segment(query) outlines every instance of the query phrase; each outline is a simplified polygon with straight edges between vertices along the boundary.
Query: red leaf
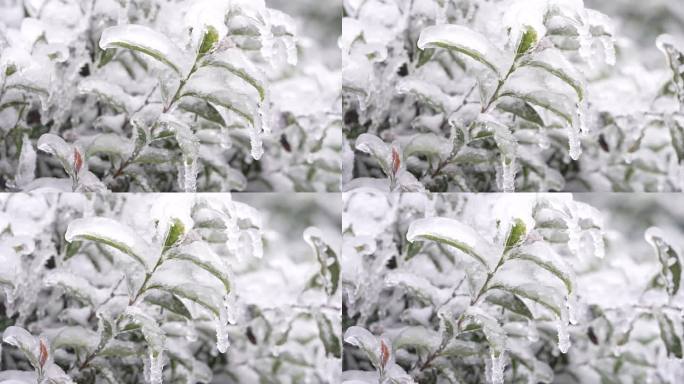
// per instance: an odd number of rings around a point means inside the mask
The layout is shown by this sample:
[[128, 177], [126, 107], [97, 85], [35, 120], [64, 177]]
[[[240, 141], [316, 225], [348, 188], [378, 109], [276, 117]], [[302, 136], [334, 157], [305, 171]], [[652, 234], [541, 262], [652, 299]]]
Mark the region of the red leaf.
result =
[[390, 355], [389, 349], [388, 347], [383, 340], [380, 340], [381, 346], [381, 364], [383, 368], [384, 369], [389, 359]]
[[40, 351], [39, 356], [39, 363], [41, 367], [42, 368], [45, 364], [48, 358], [49, 354], [48, 350], [46, 345], [42, 339], [40, 339], [39, 344]]
[[78, 173], [79, 173], [81, 169], [83, 164], [83, 160], [81, 155], [79, 151], [75, 147], [74, 152], [74, 168], [77, 174]]
[[394, 147], [392, 147], [392, 170], [395, 175], [400, 167], [401, 163], [401, 161], [400, 156], [398, 150]]

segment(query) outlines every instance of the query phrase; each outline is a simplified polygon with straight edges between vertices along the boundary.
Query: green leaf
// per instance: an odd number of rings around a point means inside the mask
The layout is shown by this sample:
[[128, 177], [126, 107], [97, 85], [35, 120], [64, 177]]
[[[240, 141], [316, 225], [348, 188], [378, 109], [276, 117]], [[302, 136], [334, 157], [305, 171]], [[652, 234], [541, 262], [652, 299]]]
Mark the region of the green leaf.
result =
[[65, 261], [77, 254], [80, 249], [82, 245], [82, 242], [78, 241], [74, 241], [72, 242], [67, 244], [64, 260]]
[[418, 62], [415, 68], [419, 68], [429, 62], [432, 58], [436, 50], [434, 49], [425, 49], [419, 51]]
[[500, 64], [505, 61], [503, 55], [485, 36], [466, 27], [457, 25], [437, 25], [427, 27], [421, 33], [417, 45], [421, 50], [435, 48], [442, 48], [459, 52], [466, 55], [483, 64], [500, 76], [501, 72]]
[[527, 230], [524, 222], [520, 219], [516, 218], [508, 233], [505, 244], [505, 250], [507, 251], [514, 247], [520, 245], [525, 239]]
[[500, 100], [497, 104], [496, 107], [502, 110], [513, 114], [521, 118], [531, 122], [540, 126], [544, 126], [544, 123], [541, 117], [535, 109], [528, 103], [519, 99], [508, 98]]
[[213, 49], [219, 40], [218, 31], [212, 26], [208, 26], [205, 32], [199, 51], [200, 54], [203, 55], [207, 53]]
[[185, 234], [186, 229], [183, 223], [180, 219], [174, 218], [171, 223], [170, 227], [166, 235], [164, 243], [164, 249], [166, 250], [172, 247], [178, 243]]
[[681, 359], [683, 356], [681, 339], [676, 333], [673, 321], [666, 315], [660, 312], [656, 312], [655, 317], [659, 325], [661, 338], [666, 348], [668, 356], [673, 355], [677, 358]]
[[318, 326], [319, 332], [319, 337], [324, 346], [327, 355], [331, 355], [337, 358], [341, 357], [341, 345], [340, 340], [334, 328], [331, 320], [323, 314], [319, 312], [315, 312], [314, 317]]
[[17, 72], [17, 67], [13, 64], [11, 64], [7, 66], [5, 70], [5, 75], [6, 77], [10, 77], [12, 75]]
[[528, 52], [536, 44], [538, 40], [538, 36], [536, 31], [532, 27], [526, 26], [526, 29], [522, 37], [517, 49], [517, 55], [522, 55]]
[[69, 242], [87, 240], [109, 246], [118, 250], [131, 257], [146, 268], [148, 268], [148, 262], [151, 251], [149, 245], [131, 228], [112, 219], [100, 217], [91, 217], [74, 220], [70, 223], [65, 234], [65, 239]]
[[191, 315], [184, 303], [176, 296], [167, 292], [161, 291], [151, 292], [145, 296], [145, 301], [146, 301], [152, 304], [157, 305], [172, 312], [182, 316], [188, 319], [192, 319]]
[[141, 25], [127, 24], [106, 28], [103, 32], [99, 44], [102, 49], [123, 48], [139, 52], [149, 56], [167, 65], [175, 71], [178, 75], [183, 75], [186, 59], [184, 53], [167, 37], [163, 34], [148, 27]]

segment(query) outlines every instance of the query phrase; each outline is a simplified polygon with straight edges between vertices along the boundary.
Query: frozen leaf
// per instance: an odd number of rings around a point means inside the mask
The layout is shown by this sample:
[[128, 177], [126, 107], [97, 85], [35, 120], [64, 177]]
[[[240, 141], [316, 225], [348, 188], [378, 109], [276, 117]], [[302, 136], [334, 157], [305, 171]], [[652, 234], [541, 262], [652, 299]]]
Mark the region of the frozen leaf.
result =
[[531, 244], [523, 246], [510, 253], [508, 257], [512, 260], [521, 260], [530, 262], [548, 271], [560, 279], [565, 286], [569, 294], [573, 292], [573, 275], [571, 270], [564, 260], [557, 254], [555, 250], [546, 243], [542, 242], [536, 242]]
[[89, 240], [109, 246], [114, 248], [133, 258], [147, 269], [150, 267], [151, 251], [150, 246], [131, 228], [114, 220], [100, 217], [77, 219], [70, 223], [65, 234], [65, 238], [68, 242]]
[[572, 87], [577, 94], [579, 101], [584, 100], [584, 90], [585, 86], [580, 74], [576, 68], [558, 51], [553, 49], [546, 49], [523, 60], [520, 65], [533, 67], [541, 69], [560, 79]]
[[164, 255], [165, 258], [171, 260], [181, 260], [189, 262], [200, 268], [205, 270], [215, 276], [222, 283], [225, 288], [226, 293], [231, 292], [231, 281], [227, 267], [221, 258], [204, 242], [199, 241], [184, 245], [174, 248]]
[[38, 338], [35, 337], [23, 328], [16, 326], [10, 326], [3, 331], [3, 342], [19, 348], [22, 352], [36, 369], [40, 369], [41, 366], [39, 360], [39, 345]]
[[422, 30], [417, 44], [420, 49], [441, 48], [452, 50], [462, 53], [472, 58], [485, 65], [498, 75], [502, 74], [506, 59], [503, 53], [490, 42], [485, 36], [466, 27], [455, 25], [438, 25], [428, 27]]
[[381, 349], [380, 340], [364, 328], [357, 326], [352, 326], [347, 329], [344, 334], [344, 342], [360, 348], [366, 355], [374, 366], [378, 369], [382, 369]]
[[146, 295], [144, 300], [152, 304], [157, 305], [163, 308], [172, 312], [180, 315], [189, 319], [193, 318], [184, 303], [174, 295], [167, 292], [159, 291], [154, 291]]
[[458, 221], [452, 219], [435, 217], [417, 220], [412, 223], [407, 232], [407, 241], [412, 242], [418, 240], [430, 240], [454, 247], [465, 254], [473, 258], [487, 269], [494, 267], [490, 264], [490, 260], [492, 253], [492, 246], [474, 230], [470, 227]]
[[654, 313], [659, 326], [661, 338], [666, 348], [668, 356], [672, 355], [681, 360], [683, 356], [681, 338], [676, 332], [673, 321], [665, 314], [661, 312]]
[[341, 346], [339, 338], [331, 320], [327, 316], [317, 311], [314, 315], [318, 327], [319, 337], [324, 346], [327, 355], [331, 355], [338, 358], [341, 356]]
[[104, 290], [97, 288], [87, 280], [82, 277], [66, 271], [54, 270], [44, 277], [44, 284], [49, 287], [57, 286], [65, 290], [68, 295], [72, 296], [81, 302], [88, 305], [95, 306], [99, 305], [107, 297], [108, 293]]
[[306, 229], [303, 235], [304, 239], [312, 248], [320, 266], [320, 275], [323, 279], [325, 288], [328, 295], [334, 295], [337, 291], [339, 283], [341, 268], [337, 253], [323, 240], [321, 231], [315, 227], [311, 227]]
[[388, 286], [401, 286], [407, 290], [422, 301], [434, 305], [439, 305], [443, 303], [449, 298], [449, 294], [446, 291], [434, 286], [431, 282], [424, 278], [411, 273], [399, 271], [392, 271], [385, 276], [385, 284]]
[[661, 275], [666, 282], [667, 292], [672, 296], [676, 295], [680, 287], [682, 275], [681, 259], [677, 251], [666, 238], [663, 232], [658, 227], [650, 227], [645, 233], [645, 239], [651, 244], [655, 251], [661, 266]]
[[375, 159], [377, 160], [384, 173], [388, 176], [392, 174], [391, 157], [391, 151], [388, 145], [375, 135], [364, 133], [357, 138], [356, 143], [356, 149], [360, 151], [368, 154]]
[[540, 126], [544, 126], [544, 122], [538, 112], [528, 103], [519, 99], [507, 98], [499, 101], [496, 105], [497, 108], [515, 115], [536, 124]]
[[74, 152], [75, 150], [73, 146], [65, 142], [61, 137], [49, 133], [41, 136], [37, 144], [38, 149], [51, 155], [56, 157], [66, 172], [72, 179], [76, 179], [77, 172], [74, 167]]
[[267, 80], [265, 76], [245, 55], [241, 50], [232, 48], [221, 52], [213, 54], [207, 57], [202, 61], [202, 65], [212, 66], [224, 69], [239, 77], [256, 89], [262, 102], [265, 101], [266, 94]]
[[102, 49], [123, 48], [134, 50], [150, 56], [155, 59], [169, 66], [179, 75], [184, 75], [187, 70], [188, 64], [183, 52], [167, 37], [161, 33], [143, 25], [128, 24], [111, 27], [104, 30], [100, 39], [99, 45]]

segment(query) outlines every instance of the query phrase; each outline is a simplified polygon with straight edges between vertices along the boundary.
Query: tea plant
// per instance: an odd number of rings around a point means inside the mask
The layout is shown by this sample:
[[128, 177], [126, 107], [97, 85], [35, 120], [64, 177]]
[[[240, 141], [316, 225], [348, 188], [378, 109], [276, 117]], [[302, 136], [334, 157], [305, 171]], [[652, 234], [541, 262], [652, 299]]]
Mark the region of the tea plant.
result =
[[618, 191], [652, 191], [681, 190], [681, 104], [676, 79], [682, 76], [676, 63], [681, 54], [681, 45], [675, 37], [663, 36], [656, 43], [665, 53], [672, 73], [666, 77], [664, 69], [648, 70], [639, 59], [643, 51], [628, 50], [625, 39], [616, 47], [617, 34], [611, 18], [585, 6], [582, 0], [512, 0], [508, 1], [446, 0], [379, 1], [371, 0], [363, 2], [346, 1], [343, 34], [340, 43], [343, 54], [343, 79], [345, 138], [343, 183], [346, 189], [367, 185], [385, 190], [410, 191], [550, 191], [573, 190]]
[[[428, 195], [416, 193], [389, 195], [369, 190], [347, 193], [343, 215], [343, 320], [344, 336], [343, 383], [595, 383], [640, 382], [676, 383], [684, 374], [681, 363], [681, 255], [675, 239], [660, 228], [640, 229], [619, 233], [604, 224], [604, 213], [567, 195], [521, 195], [506, 197], [499, 195]], [[634, 226], [639, 216], [631, 215], [622, 218]], [[656, 253], [645, 248], [644, 236]], [[664, 202], [662, 198], [657, 215], [662, 215]], [[652, 211], [647, 217], [657, 217]]]
[[[266, 6], [264, 1], [146, 0], [122, 1], [107, 0], [31, 1], [9, 0], [0, 9], [7, 15], [0, 33], [0, 125], [3, 186], [11, 190], [113, 191], [224, 191], [249, 189], [268, 190], [338, 190], [340, 168], [338, 159], [340, 118], [336, 69], [319, 66], [310, 54], [304, 64], [298, 64], [297, 22], [284, 13]], [[316, 103], [302, 103], [314, 93], [321, 99]]]
[[[244, 383], [267, 380], [288, 383], [303, 380], [331, 383], [337, 381], [340, 352], [339, 327], [339, 299], [335, 300], [339, 275], [337, 255], [318, 228], [309, 228], [303, 235], [315, 253], [308, 251], [306, 257], [276, 255], [276, 260], [262, 260], [270, 228], [264, 228], [259, 210], [231, 199], [229, 195], [199, 197], [183, 196], [129, 196], [107, 197], [71, 194], [38, 196], [16, 194], [2, 197], [0, 248], [2, 252], [0, 332], [7, 347], [1, 350], [0, 383], [14, 383], [225, 382]], [[288, 285], [282, 275], [300, 276], [302, 283]], [[26, 210], [27, 206], [43, 209], [41, 216]]]

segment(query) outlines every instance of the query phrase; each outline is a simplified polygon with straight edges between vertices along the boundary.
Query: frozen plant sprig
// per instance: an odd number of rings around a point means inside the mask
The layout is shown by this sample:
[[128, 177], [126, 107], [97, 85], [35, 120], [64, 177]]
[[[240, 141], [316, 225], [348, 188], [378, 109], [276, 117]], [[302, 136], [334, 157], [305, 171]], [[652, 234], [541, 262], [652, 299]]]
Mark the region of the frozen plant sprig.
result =
[[[340, 113], [333, 108], [335, 88], [326, 83], [335, 78], [335, 69], [314, 71], [310, 59], [299, 66], [295, 20], [259, 1], [183, 1], [172, 5], [162, 1], [118, 3], [106, 0], [85, 6], [68, 0], [61, 9], [49, 4], [41, 8], [26, 6], [27, 18], [15, 16], [22, 5], [14, 0], [4, 5], [9, 27], [0, 44], [0, 123], [3, 188], [17, 190], [103, 191], [229, 190], [260, 189], [339, 190], [339, 165], [334, 159], [340, 140], [331, 133], [339, 124]], [[310, 103], [304, 113], [298, 103], [305, 99], [313, 81], [326, 96], [314, 108]], [[292, 133], [291, 124], [301, 130]]]
[[[603, 241], [595, 242], [595, 238], [603, 238], [601, 215], [593, 208], [565, 197], [534, 196], [514, 198], [465, 196], [453, 199], [464, 201], [459, 205], [444, 197], [430, 198], [423, 194], [403, 194], [393, 202], [399, 210], [388, 223], [376, 223], [378, 233], [371, 234], [375, 213], [353, 212], [354, 202], [372, 196], [371, 192], [353, 192], [348, 202], [352, 216], [346, 225], [345, 250], [343, 255], [345, 295], [343, 299], [347, 308], [345, 342], [360, 349], [346, 349], [349, 369], [343, 373], [343, 380], [367, 382], [420, 382], [430, 377], [446, 377], [467, 382], [464, 372], [476, 372], [496, 383], [502, 383], [508, 366], [515, 365], [514, 378], [546, 382], [553, 380], [553, 370], [541, 356], [534, 357], [542, 329], [544, 346], [566, 354], [570, 351], [570, 325], [578, 326], [578, 283], [573, 265], [590, 254], [603, 257]], [[366, 358], [376, 370], [374, 374], [359, 371], [367, 367]], [[434, 209], [440, 217], [418, 218]], [[383, 344], [389, 357], [383, 364]], [[579, 244], [571, 244], [569, 238], [578, 239]], [[370, 236], [379, 239], [374, 246]]]

